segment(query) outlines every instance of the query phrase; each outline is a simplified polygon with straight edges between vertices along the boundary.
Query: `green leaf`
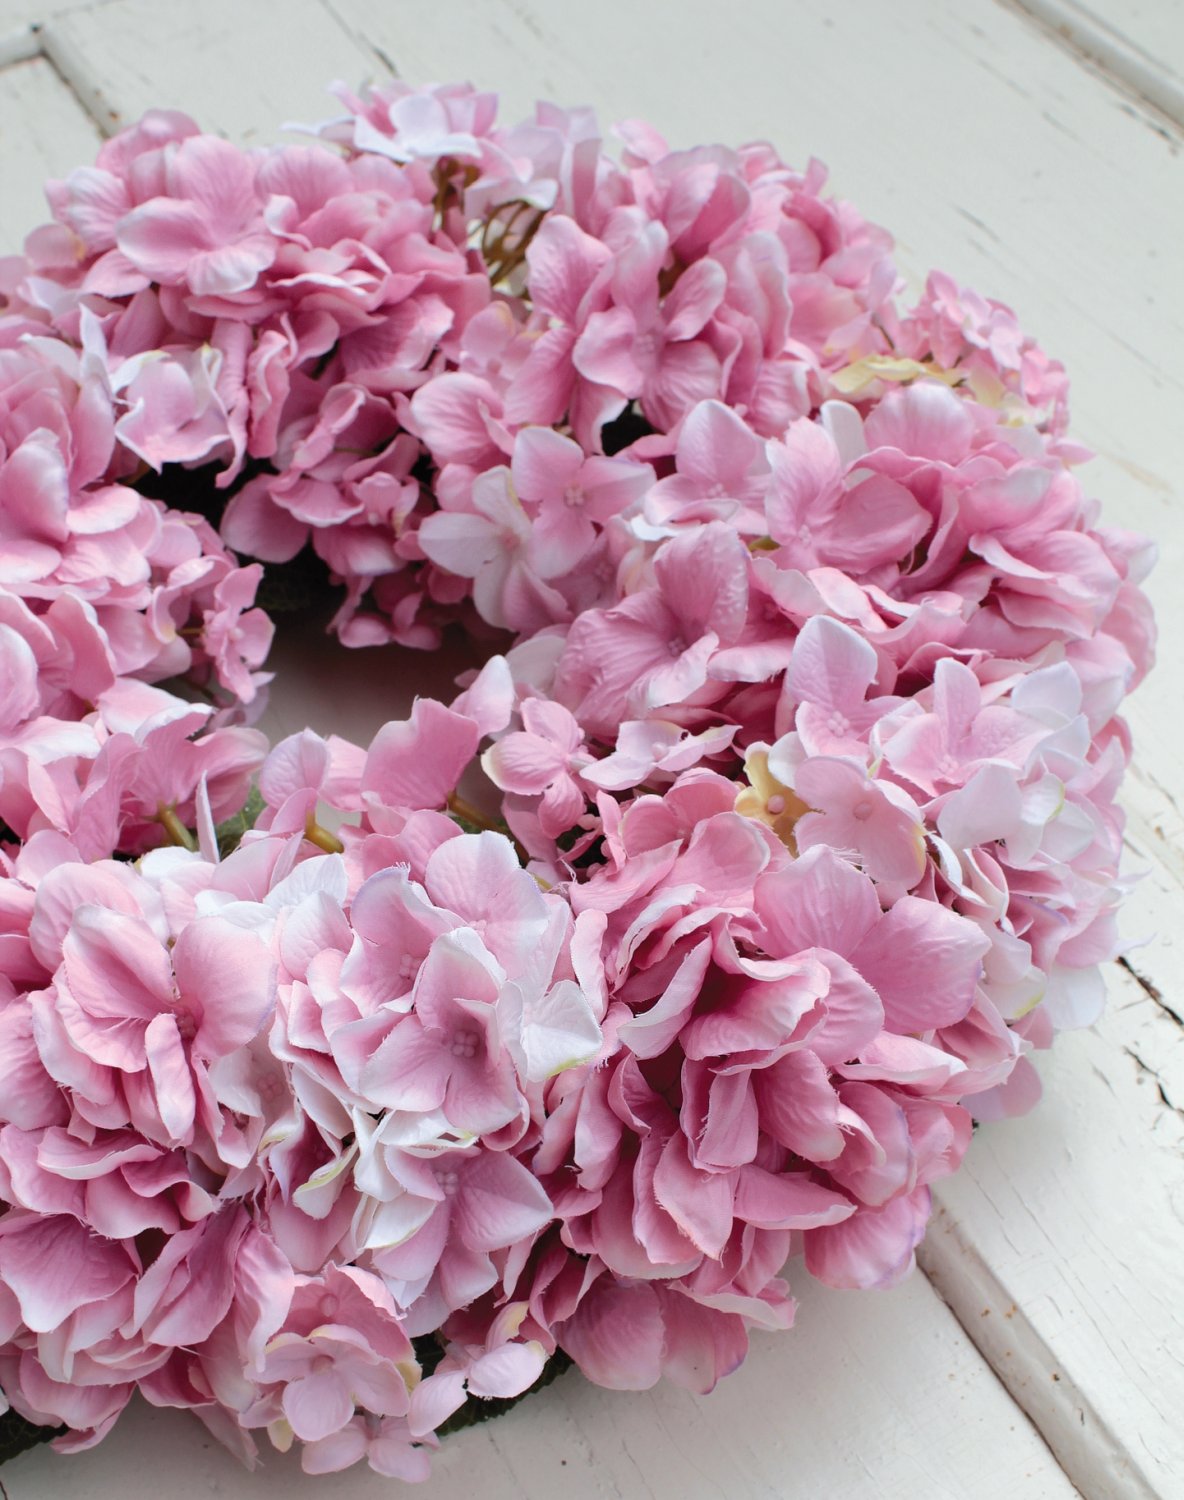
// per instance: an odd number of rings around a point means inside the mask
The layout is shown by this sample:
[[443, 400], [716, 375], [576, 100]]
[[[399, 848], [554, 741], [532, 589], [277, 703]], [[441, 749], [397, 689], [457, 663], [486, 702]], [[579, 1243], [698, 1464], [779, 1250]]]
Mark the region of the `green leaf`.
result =
[[215, 830], [219, 854], [223, 859], [235, 850], [246, 832], [253, 828], [265, 805], [258, 788], [252, 787], [246, 803], [236, 814], [218, 825]]

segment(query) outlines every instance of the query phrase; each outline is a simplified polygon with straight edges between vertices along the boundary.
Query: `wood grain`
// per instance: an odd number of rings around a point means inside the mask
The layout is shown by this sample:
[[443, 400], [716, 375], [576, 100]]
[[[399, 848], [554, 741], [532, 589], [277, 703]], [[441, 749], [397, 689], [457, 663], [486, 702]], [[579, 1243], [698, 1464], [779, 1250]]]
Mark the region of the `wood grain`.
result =
[[0, 44], [38, 27], [44, 23], [72, 8], [88, 4], [102, 4], [105, 0], [0, 0]]
[[216, 130], [248, 145], [274, 140], [286, 123], [322, 120], [339, 112], [326, 87], [336, 77], [355, 83], [375, 70], [375, 56], [354, 41], [328, 8], [311, 0], [200, 0], [161, 4], [156, 0], [111, 0], [69, 11], [45, 23], [46, 41], [104, 125], [118, 127], [163, 102], [190, 113], [204, 128]]
[[1120, 8], [1112, 5], [1108, 16], [1103, 6], [1082, 4], [1075, 0], [1010, 0], [1017, 10], [1025, 12], [1053, 38], [1099, 71], [1103, 78], [1158, 109], [1178, 126], [1184, 126], [1184, 7], [1175, 0], [1128, 3]]
[[0, 195], [4, 239], [3, 254], [17, 250], [26, 232], [49, 218], [42, 185], [47, 178], [63, 175], [76, 165], [93, 158], [100, 136], [68, 87], [45, 58], [35, 57], [0, 68]]

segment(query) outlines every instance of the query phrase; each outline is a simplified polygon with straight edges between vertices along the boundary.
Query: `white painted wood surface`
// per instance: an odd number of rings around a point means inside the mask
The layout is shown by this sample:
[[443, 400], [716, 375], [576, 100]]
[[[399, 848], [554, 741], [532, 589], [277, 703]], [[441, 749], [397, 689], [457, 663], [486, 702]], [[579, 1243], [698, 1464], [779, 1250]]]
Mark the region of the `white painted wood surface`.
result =
[[[930, 264], [1007, 301], [1074, 376], [1074, 433], [1100, 451], [1091, 478], [1112, 522], [1154, 532], [1164, 556], [1152, 586], [1164, 637], [1163, 663], [1131, 707], [1139, 754], [1129, 788], [1131, 865], [1150, 871], [1130, 901], [1126, 932], [1153, 940], [1114, 971], [1109, 1012], [1093, 1031], [1063, 1038], [1043, 1067], [1048, 1094], [1032, 1118], [981, 1130], [962, 1174], [948, 1186], [924, 1256], [929, 1276], [887, 1296], [833, 1294], [802, 1283], [798, 1330], [759, 1342], [746, 1368], [703, 1402], [669, 1390], [637, 1398], [598, 1393], [573, 1376], [511, 1418], [449, 1442], [425, 1496], [572, 1496], [999, 1497], [1080, 1494], [1099, 1500], [1184, 1496], [1184, 1231], [1184, 977], [1172, 966], [1174, 932], [1184, 912], [1184, 674], [1176, 655], [1184, 634], [1182, 479], [1184, 304], [1178, 273], [1184, 206], [1180, 133], [1121, 60], [1142, 55], [1168, 77], [1184, 67], [1179, 0], [1047, 0], [1117, 39], [1113, 55], [1088, 65], [1017, 9], [987, 0], [817, 3], [758, 0], [725, 10], [704, 0], [263, 0], [184, 3], [0, 0], [0, 42], [35, 20], [53, 61], [0, 68], [0, 128], [0, 168], [19, 189], [0, 198], [3, 251], [19, 243], [36, 180], [86, 157], [93, 138], [76, 98], [106, 131], [152, 104], [175, 104], [239, 140], [265, 141], [283, 121], [331, 113], [322, 83], [376, 73], [384, 55], [417, 82], [464, 77], [500, 89], [511, 117], [541, 96], [595, 104], [603, 120], [645, 114], [676, 144], [769, 137], [793, 160], [815, 152], [831, 164], [835, 189], [898, 234], [900, 267], [917, 284]], [[111, 1442], [76, 1460], [32, 1453], [0, 1475], [13, 1498], [157, 1494], [157, 1475], [137, 1479], [150, 1453], [176, 1455], [170, 1495], [328, 1494], [279, 1460], [248, 1482], [187, 1418], [135, 1412]], [[377, 708], [359, 686], [371, 668], [351, 659], [345, 709], [334, 709], [340, 667], [319, 647], [289, 640], [268, 727], [280, 734], [303, 722], [362, 736], [445, 667], [391, 656], [391, 701]], [[332, 1486], [345, 1499], [391, 1493], [389, 1483], [358, 1474]], [[44, 103], [11, 106], [13, 74], [32, 66]]]
[[1154, 105], [1179, 126], [1184, 124], [1184, 5], [1178, 0], [1128, 0], [1124, 5], [1082, 3], [1078, 0], [1011, 0], [1017, 9], [1027, 13], [1055, 39], [1110, 77], [1127, 86], [1134, 95]]
[[43, 182], [92, 157], [101, 138], [92, 121], [45, 57], [36, 56], [12, 64], [0, 72], [0, 255], [18, 251], [24, 233], [48, 217]]

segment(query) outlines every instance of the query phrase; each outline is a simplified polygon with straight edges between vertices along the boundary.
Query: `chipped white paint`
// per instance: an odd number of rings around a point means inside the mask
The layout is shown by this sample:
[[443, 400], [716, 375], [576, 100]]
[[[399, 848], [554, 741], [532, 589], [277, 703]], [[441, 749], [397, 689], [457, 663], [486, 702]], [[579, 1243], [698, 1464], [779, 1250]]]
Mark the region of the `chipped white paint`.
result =
[[[203, 2], [0, 0], [0, 121], [27, 120], [17, 152], [48, 164], [10, 166], [12, 147], [0, 136], [0, 167], [29, 182], [86, 156], [73, 95], [45, 62], [32, 64], [44, 103], [12, 110], [4, 44], [26, 21], [45, 20], [42, 43], [105, 131], [153, 104], [173, 104], [241, 140], [267, 140], [279, 122], [331, 114], [323, 83], [374, 74], [383, 55], [414, 81], [464, 77], [501, 90], [512, 115], [540, 96], [595, 104], [604, 120], [645, 113], [677, 143], [771, 137], [792, 160], [816, 151], [831, 164], [835, 188], [899, 234], [899, 264], [915, 283], [931, 263], [1011, 304], [1074, 375], [1074, 432], [1102, 455], [1083, 475], [1112, 522], [1157, 534], [1164, 558], [1152, 587], [1165, 642], [1184, 641], [1180, 412], [1184, 407], [1184, 302], [1177, 282], [1184, 167], [1164, 103], [1128, 65], [1134, 56], [1170, 82], [1184, 71], [1184, 15], [1178, 1], [1016, 0], [1084, 28], [1069, 39], [1101, 61], [1104, 77], [1014, 9], [983, 0], [947, 7], [918, 0], [819, 7], [810, 0], [755, 0], [722, 13], [712, 0], [403, 0], [207, 0]], [[1184, 978], [1172, 964], [1174, 934], [1184, 907], [1184, 762], [1179, 753], [1184, 672], [1168, 649], [1162, 666], [1131, 706], [1139, 756], [1128, 794], [1132, 864], [1149, 870], [1131, 900], [1125, 929], [1133, 940], [1157, 934], [1112, 976], [1110, 1009], [1095, 1031], [1065, 1038], [1043, 1066], [1048, 1096], [1030, 1120], [981, 1130], [961, 1176], [942, 1190], [942, 1212], [924, 1254], [930, 1276], [887, 1296], [848, 1296], [803, 1286], [798, 1331], [784, 1340], [759, 1340], [753, 1360], [706, 1402], [672, 1391], [618, 1398], [568, 1378], [521, 1413], [449, 1442], [424, 1500], [468, 1494], [478, 1474], [483, 1496], [611, 1495], [911, 1497], [1088, 1496], [1090, 1500], [1173, 1499], [1184, 1488], [1181, 1273], [1184, 1256]], [[114, 1442], [70, 1462], [34, 1453], [3, 1472], [12, 1497], [129, 1496], [146, 1451], [171, 1452], [170, 1494], [327, 1494], [279, 1460], [249, 1483], [188, 1419], [138, 1412]], [[376, 709], [352, 661], [343, 676], [326, 650], [292, 639], [267, 727], [278, 735], [306, 722], [360, 737], [445, 675], [443, 662], [382, 658], [391, 697]], [[341, 1500], [391, 1494], [389, 1483], [356, 1474], [331, 1483]], [[31, 223], [4, 193], [4, 252]], [[982, 1354], [972, 1352], [932, 1288], [936, 1285]], [[1059, 1469], [1023, 1415], [1028, 1413], [1064, 1468]]]

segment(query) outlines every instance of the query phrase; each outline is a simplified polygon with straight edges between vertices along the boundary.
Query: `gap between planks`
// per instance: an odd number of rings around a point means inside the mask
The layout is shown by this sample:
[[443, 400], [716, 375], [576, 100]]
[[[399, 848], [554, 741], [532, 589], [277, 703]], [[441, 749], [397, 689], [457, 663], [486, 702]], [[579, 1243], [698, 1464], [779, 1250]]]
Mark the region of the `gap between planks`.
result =
[[105, 103], [102, 92], [88, 77], [84, 59], [73, 45], [48, 24], [33, 23], [0, 38], [0, 70], [23, 63], [41, 60], [46, 63], [85, 116], [92, 122], [102, 137], [108, 138], [123, 126], [118, 114]]
[[1166, 118], [1178, 132], [1184, 128], [1184, 85], [1169, 64], [1165, 67], [1122, 33], [1070, 0], [997, 0], [1000, 4], [1027, 17], [1045, 34], [1110, 83]]
[[935, 1199], [934, 1212], [917, 1253], [919, 1265], [968, 1338], [1039, 1435], [1071, 1483], [1086, 1500], [1163, 1500], [1161, 1494], [1088, 1396], [1064, 1366], [1033, 1323], [1021, 1314], [1006, 1286], [951, 1213]]

